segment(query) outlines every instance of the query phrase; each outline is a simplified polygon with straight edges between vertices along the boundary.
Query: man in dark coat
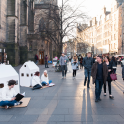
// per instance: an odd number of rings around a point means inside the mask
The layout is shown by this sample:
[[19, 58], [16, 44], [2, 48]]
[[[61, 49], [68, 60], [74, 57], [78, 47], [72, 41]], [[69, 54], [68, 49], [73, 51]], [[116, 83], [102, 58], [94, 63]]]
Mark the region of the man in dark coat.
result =
[[103, 82], [105, 85], [108, 75], [108, 68], [105, 62], [104, 64], [102, 61], [102, 56], [97, 56], [97, 62], [93, 64], [91, 72], [91, 75], [93, 79], [93, 85], [95, 82], [95, 94], [96, 98], [95, 102], [101, 101], [100, 97], [102, 89]]
[[[87, 88], [91, 88], [89, 87], [91, 74], [91, 70], [93, 63], [93, 59], [91, 57], [91, 53], [87, 53], [87, 58], [86, 56], [83, 60], [83, 63], [85, 74], [84, 86], [85, 86], [87, 81]], [[88, 83], [87, 80], [87, 76], [88, 78]]]

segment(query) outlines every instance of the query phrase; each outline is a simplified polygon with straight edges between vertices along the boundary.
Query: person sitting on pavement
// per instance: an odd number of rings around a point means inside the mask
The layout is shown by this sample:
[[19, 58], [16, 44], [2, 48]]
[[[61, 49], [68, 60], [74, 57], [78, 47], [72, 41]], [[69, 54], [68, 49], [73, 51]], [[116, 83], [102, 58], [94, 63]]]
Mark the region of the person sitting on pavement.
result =
[[47, 72], [47, 70], [45, 70], [41, 77], [41, 82], [42, 86], [47, 86], [52, 83], [52, 80], [49, 80]]
[[93, 85], [95, 82], [95, 95], [96, 97], [95, 102], [97, 102], [101, 101], [100, 97], [102, 89], [103, 83], [106, 84], [106, 82], [108, 75], [108, 68], [105, 62], [104, 64], [102, 61], [102, 56], [97, 56], [97, 62], [93, 64], [91, 71], [91, 75], [93, 79]]
[[71, 61], [73, 72], [73, 80], [76, 76], [76, 71], [78, 68], [78, 60], [76, 56], [75, 55]]
[[40, 79], [39, 75], [40, 77], [40, 72], [35, 72], [35, 73], [32, 79], [32, 86], [33, 86], [32, 90], [39, 89], [43, 88], [42, 87], [41, 82], [40, 84]]
[[0, 90], [0, 106], [4, 107], [6, 109], [10, 108], [8, 107], [16, 106], [22, 104], [21, 100], [20, 102], [19, 102], [15, 100], [17, 98], [15, 97], [17, 94], [14, 89], [14, 87], [16, 83], [16, 81], [14, 80], [10, 80], [8, 83], [8, 85], [4, 87]]

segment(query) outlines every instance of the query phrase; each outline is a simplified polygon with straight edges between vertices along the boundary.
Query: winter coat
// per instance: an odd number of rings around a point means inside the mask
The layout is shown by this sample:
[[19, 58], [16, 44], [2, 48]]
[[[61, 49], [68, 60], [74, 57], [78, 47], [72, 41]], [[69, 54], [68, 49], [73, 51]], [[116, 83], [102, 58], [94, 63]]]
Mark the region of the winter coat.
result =
[[91, 70], [93, 63], [93, 59], [91, 57], [87, 58], [89, 57], [85, 57], [83, 60], [83, 65], [85, 68], [86, 69]]
[[[59, 60], [59, 64], [62, 65], [67, 65], [68, 59], [68, 57], [66, 56], [63, 57], [62, 55]], [[66, 63], [64, 62], [66, 59]]]
[[112, 67], [112, 68], [115, 67], [117, 67], [117, 61], [112, 61], [114, 60], [111, 61]]
[[72, 70], [77, 70], [78, 62], [78, 60], [76, 64], [72, 63], [74, 62], [73, 58], [71, 61], [72, 66]]
[[[107, 65], [109, 71], [110, 68], [112, 70], [109, 72], [108, 73], [107, 81], [112, 81], [110, 75], [113, 71], [112, 66], [112, 62], [109, 62], [109, 65]], [[106, 64], [106, 63], [105, 62], [105, 64]]]
[[[96, 79], [97, 71], [98, 63], [97, 62], [93, 64], [91, 71], [91, 75], [93, 79], [93, 85], [95, 83]], [[105, 85], [106, 83], [106, 82], [108, 75], [108, 68], [106, 64], [104, 62], [103, 65], [103, 80]]]

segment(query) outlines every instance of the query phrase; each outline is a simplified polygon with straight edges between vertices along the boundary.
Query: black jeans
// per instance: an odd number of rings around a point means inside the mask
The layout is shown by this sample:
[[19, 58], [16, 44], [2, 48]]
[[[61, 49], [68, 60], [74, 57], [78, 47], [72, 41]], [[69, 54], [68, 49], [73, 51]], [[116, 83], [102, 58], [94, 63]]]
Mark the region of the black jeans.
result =
[[33, 89], [33, 90], [42, 88], [42, 86], [38, 84], [34, 86]]
[[48, 68], [48, 63], [49, 62], [45, 61], [45, 68]]
[[67, 70], [67, 65], [61, 65], [62, 75], [63, 77], [66, 76]]
[[[108, 84], [109, 95], [111, 95], [111, 81], [108, 81], [107, 80]], [[106, 84], [104, 84], [104, 93], [106, 93]]]
[[73, 77], [76, 77], [76, 70], [73, 70]]

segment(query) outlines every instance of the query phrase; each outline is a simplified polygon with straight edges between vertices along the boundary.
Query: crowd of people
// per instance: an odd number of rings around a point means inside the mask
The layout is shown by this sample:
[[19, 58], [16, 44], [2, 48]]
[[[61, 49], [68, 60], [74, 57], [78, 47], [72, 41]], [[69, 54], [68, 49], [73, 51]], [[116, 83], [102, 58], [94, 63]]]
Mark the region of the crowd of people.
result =
[[[84, 73], [85, 77], [84, 81], [84, 85], [85, 87], [87, 83], [87, 87], [89, 90], [90, 86], [90, 79], [92, 76], [93, 84], [95, 84], [95, 95], [96, 97], [95, 102], [97, 102], [101, 101], [100, 95], [101, 95], [102, 88], [103, 86], [104, 92], [104, 96], [106, 96], [106, 87], [108, 83], [109, 97], [110, 99], [114, 99], [114, 96], [112, 94], [111, 85], [112, 79], [111, 74], [116, 74], [117, 62], [115, 57], [109, 58], [109, 56], [106, 56], [104, 57], [100, 55], [94, 56], [92, 59], [91, 54], [92, 53], [87, 53], [87, 56], [83, 58], [82, 56], [77, 57], [76, 55], [72, 57], [74, 58], [70, 59], [72, 60], [68, 59], [67, 57], [63, 52], [61, 58], [60, 56], [60, 60], [59, 64], [61, 65], [62, 69], [62, 80], [65, 76], [66, 79], [67, 67], [67, 62], [70, 60], [71, 62], [73, 73], [73, 79], [77, 78], [76, 77], [76, 74], [77, 70], [82, 69], [83, 69], [84, 66]], [[123, 80], [124, 78], [124, 66], [122, 70]]]

